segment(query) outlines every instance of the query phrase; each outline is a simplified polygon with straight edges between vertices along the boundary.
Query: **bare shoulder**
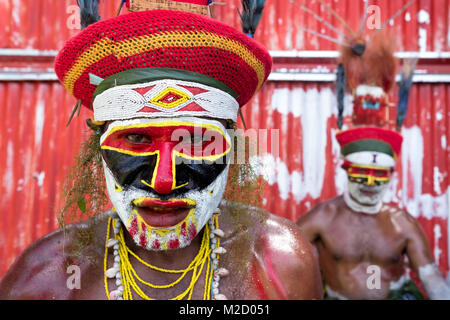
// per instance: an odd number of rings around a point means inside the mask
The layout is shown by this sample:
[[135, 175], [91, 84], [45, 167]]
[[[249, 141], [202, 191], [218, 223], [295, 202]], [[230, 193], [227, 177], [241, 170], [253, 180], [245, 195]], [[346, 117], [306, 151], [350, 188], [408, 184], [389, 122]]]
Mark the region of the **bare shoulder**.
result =
[[304, 223], [308, 220], [327, 221], [331, 219], [338, 213], [340, 208], [345, 207], [345, 203], [342, 196], [338, 196], [338, 197], [325, 201], [319, 203], [300, 217], [296, 223], [300, 225]]
[[[66, 283], [68, 276], [68, 268], [72, 265], [82, 266], [86, 264], [85, 255], [77, 254], [77, 250], [83, 246], [82, 242], [83, 234], [91, 225], [87, 222], [84, 222], [67, 226], [64, 231], [60, 229], [53, 232], [37, 240], [24, 250], [16, 259], [0, 282], [0, 299], [69, 299], [73, 292], [67, 289]], [[91, 239], [86, 242], [85, 248], [79, 250], [89, 251], [95, 255], [97, 251], [94, 244], [97, 242]], [[90, 231], [95, 233], [95, 229]]]
[[[240, 217], [239, 227], [233, 227], [225, 226], [231, 238], [241, 238], [246, 237], [247, 246], [252, 252], [253, 258], [250, 262], [253, 269], [253, 282], [259, 283], [261, 288], [264, 288], [264, 294], [257, 295], [259, 298], [268, 299], [322, 299], [322, 286], [319, 265], [312, 246], [295, 223], [284, 218], [269, 213], [261, 209], [246, 207], [239, 213]], [[240, 233], [239, 228], [245, 231]]]
[[390, 221], [397, 233], [401, 235], [406, 241], [406, 253], [409, 259], [409, 263], [413, 270], [417, 272], [419, 267], [433, 263], [434, 259], [428, 240], [424, 231], [418, 220], [404, 210], [388, 205], [384, 205], [382, 209], [384, 214]]
[[0, 282], [0, 299], [58, 299], [53, 289], [57, 283], [62, 281], [61, 278], [65, 271], [66, 260], [63, 255], [64, 239], [63, 231], [58, 230], [41, 238], [33, 243], [20, 254]]
[[319, 264], [312, 245], [304, 235], [300, 228], [294, 223], [286, 219], [274, 215], [270, 215], [267, 220], [267, 234], [260, 236], [267, 244], [266, 248], [262, 248], [265, 255], [269, 254], [273, 256], [272, 260], [274, 268], [278, 270], [280, 278], [284, 279], [285, 285], [285, 289], [288, 299], [322, 299], [322, 285]]
[[345, 208], [345, 204], [342, 196], [326, 201], [320, 202], [310, 210], [304, 214], [297, 220], [296, 224], [300, 227], [303, 232], [305, 236], [310, 242], [314, 242], [321, 238], [323, 233], [333, 222], [342, 208]]
[[383, 213], [398, 227], [396, 228], [401, 228], [401, 232], [406, 235], [411, 234], [422, 233], [422, 228], [419, 222], [414, 217], [404, 210], [402, 209], [388, 204], [384, 204], [382, 208]]

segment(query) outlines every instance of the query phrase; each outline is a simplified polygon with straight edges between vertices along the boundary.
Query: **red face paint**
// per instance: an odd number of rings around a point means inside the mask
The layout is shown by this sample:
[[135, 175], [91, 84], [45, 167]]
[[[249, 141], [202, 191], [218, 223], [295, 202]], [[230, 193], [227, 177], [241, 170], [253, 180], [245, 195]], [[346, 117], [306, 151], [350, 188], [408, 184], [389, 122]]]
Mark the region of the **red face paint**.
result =
[[[190, 164], [196, 161], [202, 165], [205, 161], [211, 164], [223, 158], [231, 149], [231, 142], [227, 140], [223, 131], [215, 125], [199, 125], [187, 123], [178, 123], [171, 120], [166, 123], [148, 123], [144, 125], [139, 125], [116, 127], [107, 135], [101, 146], [104, 153], [104, 157], [112, 172], [117, 174], [117, 180], [125, 185], [126, 178], [140, 176], [140, 181], [135, 182], [137, 187], [145, 185], [160, 194], [168, 194], [189, 184], [188, 177], [193, 175], [177, 171], [177, 165], [182, 164]], [[184, 181], [177, 181], [177, 173], [185, 177]], [[138, 170], [142, 171], [144, 167], [148, 171], [144, 174], [136, 172]], [[205, 168], [207, 175], [211, 175], [211, 168]], [[210, 178], [206, 177], [206, 182], [210, 182]], [[219, 171], [224, 170], [222, 166]]]
[[371, 166], [358, 165], [347, 162], [343, 164], [343, 168], [347, 171], [348, 177], [350, 181], [359, 183], [371, 186], [372, 185], [382, 185], [388, 183], [390, 179], [392, 174], [392, 168], [387, 168]]

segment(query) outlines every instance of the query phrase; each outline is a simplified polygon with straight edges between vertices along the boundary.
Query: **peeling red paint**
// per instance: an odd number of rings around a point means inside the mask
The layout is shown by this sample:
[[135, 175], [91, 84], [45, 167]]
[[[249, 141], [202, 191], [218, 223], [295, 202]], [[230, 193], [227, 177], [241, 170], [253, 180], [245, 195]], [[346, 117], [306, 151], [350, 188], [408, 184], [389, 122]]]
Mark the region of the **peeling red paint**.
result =
[[[86, 109], [66, 127], [66, 123], [76, 102], [57, 82], [0, 82], [0, 145], [2, 149], [0, 155], [0, 278], [24, 248], [40, 237], [58, 228], [56, 214], [62, 203], [63, 196], [61, 192], [65, 176], [81, 143], [89, 134], [84, 121], [92, 115]], [[269, 82], [242, 111], [248, 128], [281, 130], [278, 163], [284, 166], [278, 168], [264, 193], [265, 207], [268, 211], [294, 221], [316, 204], [340, 193], [333, 181], [339, 169], [333, 146], [333, 134], [336, 130], [336, 116], [331, 114], [324, 122], [323, 133], [326, 137], [324, 176], [327, 177], [318, 195], [300, 194], [299, 190], [307, 190], [318, 180], [304, 181], [304, 185], [296, 185], [309, 169], [304, 167], [307, 159], [303, 147], [308, 140], [318, 138], [312, 133], [304, 132], [308, 123], [301, 120], [315, 121], [305, 116], [320, 115], [324, 107], [317, 107], [314, 114], [296, 114], [297, 110], [283, 114], [281, 109], [294, 104], [295, 92], [334, 90], [334, 85], [327, 83], [285, 82]], [[415, 194], [414, 189], [403, 187], [404, 181], [411, 181], [418, 175], [410, 167], [404, 173], [401, 155], [396, 169], [397, 183], [394, 194], [399, 196], [392, 203], [406, 209], [409, 202], [425, 196], [418, 209], [419, 220], [429, 241], [433, 253], [442, 251], [438, 257], [439, 266], [445, 274], [448, 270], [448, 219], [440, 217], [425, 218], [427, 199], [433, 200], [430, 204], [433, 211], [450, 197], [450, 84], [413, 84], [409, 110], [404, 126], [408, 129], [418, 127], [423, 138], [422, 178], [413, 181], [420, 181], [420, 195]], [[59, 50], [67, 39], [77, 32], [76, 0], [29, 0], [17, 1], [0, 1], [0, 28], [3, 32], [0, 38], [0, 48], [51, 50]], [[271, 50], [335, 50], [337, 46], [304, 32], [297, 26], [302, 25], [319, 32], [324, 28], [311, 16], [303, 12], [288, 1], [267, 1], [267, 8], [254, 38]], [[425, 43], [427, 51], [450, 51], [448, 34], [450, 29], [449, 12], [450, 0], [418, 0], [403, 14], [396, 19], [392, 28], [399, 37], [399, 51], [419, 51], [419, 28], [423, 28], [427, 36]], [[28, 68], [32, 70], [45, 71], [52, 68], [53, 57], [0, 57], [0, 73], [6, 68]], [[335, 60], [275, 59], [275, 69], [288, 68], [303, 70], [327, 68], [333, 73]], [[326, 1], [355, 28], [359, 25], [358, 13], [362, 10], [362, 1], [346, 0]], [[216, 18], [240, 28], [236, 8], [240, 6], [240, 0], [229, 0], [226, 6], [216, 6]], [[419, 60], [419, 68], [423, 73], [450, 72], [449, 60]], [[374, 0], [370, 2], [380, 6], [383, 22], [407, 1]], [[103, 19], [113, 17], [117, 8], [115, 1], [102, 1], [100, 13]], [[310, 8], [338, 27], [337, 21], [325, 12], [318, 1], [310, 1]], [[284, 105], [274, 108], [273, 95], [286, 89]], [[430, 15], [429, 23], [417, 21], [421, 9]], [[289, 185], [278, 185], [286, 173], [290, 178]], [[192, 226], [187, 232], [195, 236], [198, 231]], [[440, 227], [441, 237], [436, 238], [435, 226]], [[155, 248], [159, 248], [160, 243], [154, 242]]]

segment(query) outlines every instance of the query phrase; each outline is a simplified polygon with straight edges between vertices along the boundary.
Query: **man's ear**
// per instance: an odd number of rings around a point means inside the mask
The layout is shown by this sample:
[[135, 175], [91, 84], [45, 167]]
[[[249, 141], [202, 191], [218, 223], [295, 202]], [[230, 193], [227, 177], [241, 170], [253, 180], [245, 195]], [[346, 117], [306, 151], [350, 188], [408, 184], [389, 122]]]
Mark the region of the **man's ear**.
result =
[[86, 118], [86, 123], [89, 128], [95, 132], [99, 132], [99, 133], [103, 134], [107, 128], [109, 124], [109, 123], [103, 121], [101, 122], [95, 121], [92, 117], [87, 119]]

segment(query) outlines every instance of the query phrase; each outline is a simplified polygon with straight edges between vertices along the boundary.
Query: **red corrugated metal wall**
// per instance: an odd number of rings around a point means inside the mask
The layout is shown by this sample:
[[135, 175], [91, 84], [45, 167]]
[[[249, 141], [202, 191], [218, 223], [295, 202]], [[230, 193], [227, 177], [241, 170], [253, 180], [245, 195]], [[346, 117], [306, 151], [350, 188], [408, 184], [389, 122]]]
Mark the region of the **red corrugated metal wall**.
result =
[[[65, 125], [75, 102], [56, 81], [1, 81], [0, 86], [0, 180], [0, 277], [19, 253], [35, 239], [58, 228], [55, 213], [61, 202], [61, 192], [64, 176], [88, 131], [84, 123], [89, 114], [85, 110], [67, 129]], [[270, 81], [243, 111], [248, 128], [279, 129], [280, 142], [278, 154], [261, 154], [256, 160], [268, 184], [265, 194], [265, 208], [276, 214], [294, 221], [318, 202], [331, 198], [342, 192], [346, 176], [339, 167], [339, 148], [333, 137], [336, 132], [336, 112], [333, 83], [327, 82], [291, 81]], [[450, 179], [449, 175], [450, 155], [450, 84], [439, 83], [417, 83], [413, 85], [410, 109], [402, 132], [405, 137], [405, 142], [391, 188], [385, 200], [406, 209], [421, 222], [442, 271], [448, 272], [448, 217], [450, 206]], [[17, 49], [58, 50], [67, 38], [76, 33], [76, 1], [26, 0], [0, 0], [0, 49]], [[398, 51], [448, 52], [450, 39], [450, 0], [417, 0], [407, 11], [398, 17], [390, 27], [399, 35]], [[288, 0], [268, 0], [264, 18], [255, 38], [272, 50], [337, 50], [335, 45], [302, 31], [298, 26], [303, 25], [310, 29], [331, 34], [311, 16], [301, 11]], [[50, 72], [52, 58], [31, 56], [25, 59], [12, 55], [0, 59], [0, 75], [14, 70]], [[274, 71], [287, 69], [297, 71], [319, 69], [332, 73], [333, 60], [275, 58]], [[355, 0], [328, 0], [327, 2], [355, 28], [359, 25], [364, 2]], [[219, 19], [239, 28], [236, 10], [239, 0], [229, 0], [228, 5], [215, 11]], [[379, 7], [383, 22], [408, 1], [370, 1]], [[419, 69], [424, 72], [449, 69], [448, 59], [420, 60]], [[306, 1], [309, 7], [336, 26], [340, 24], [316, 1]], [[113, 16], [119, 1], [103, 0], [100, 14], [104, 18]]]

